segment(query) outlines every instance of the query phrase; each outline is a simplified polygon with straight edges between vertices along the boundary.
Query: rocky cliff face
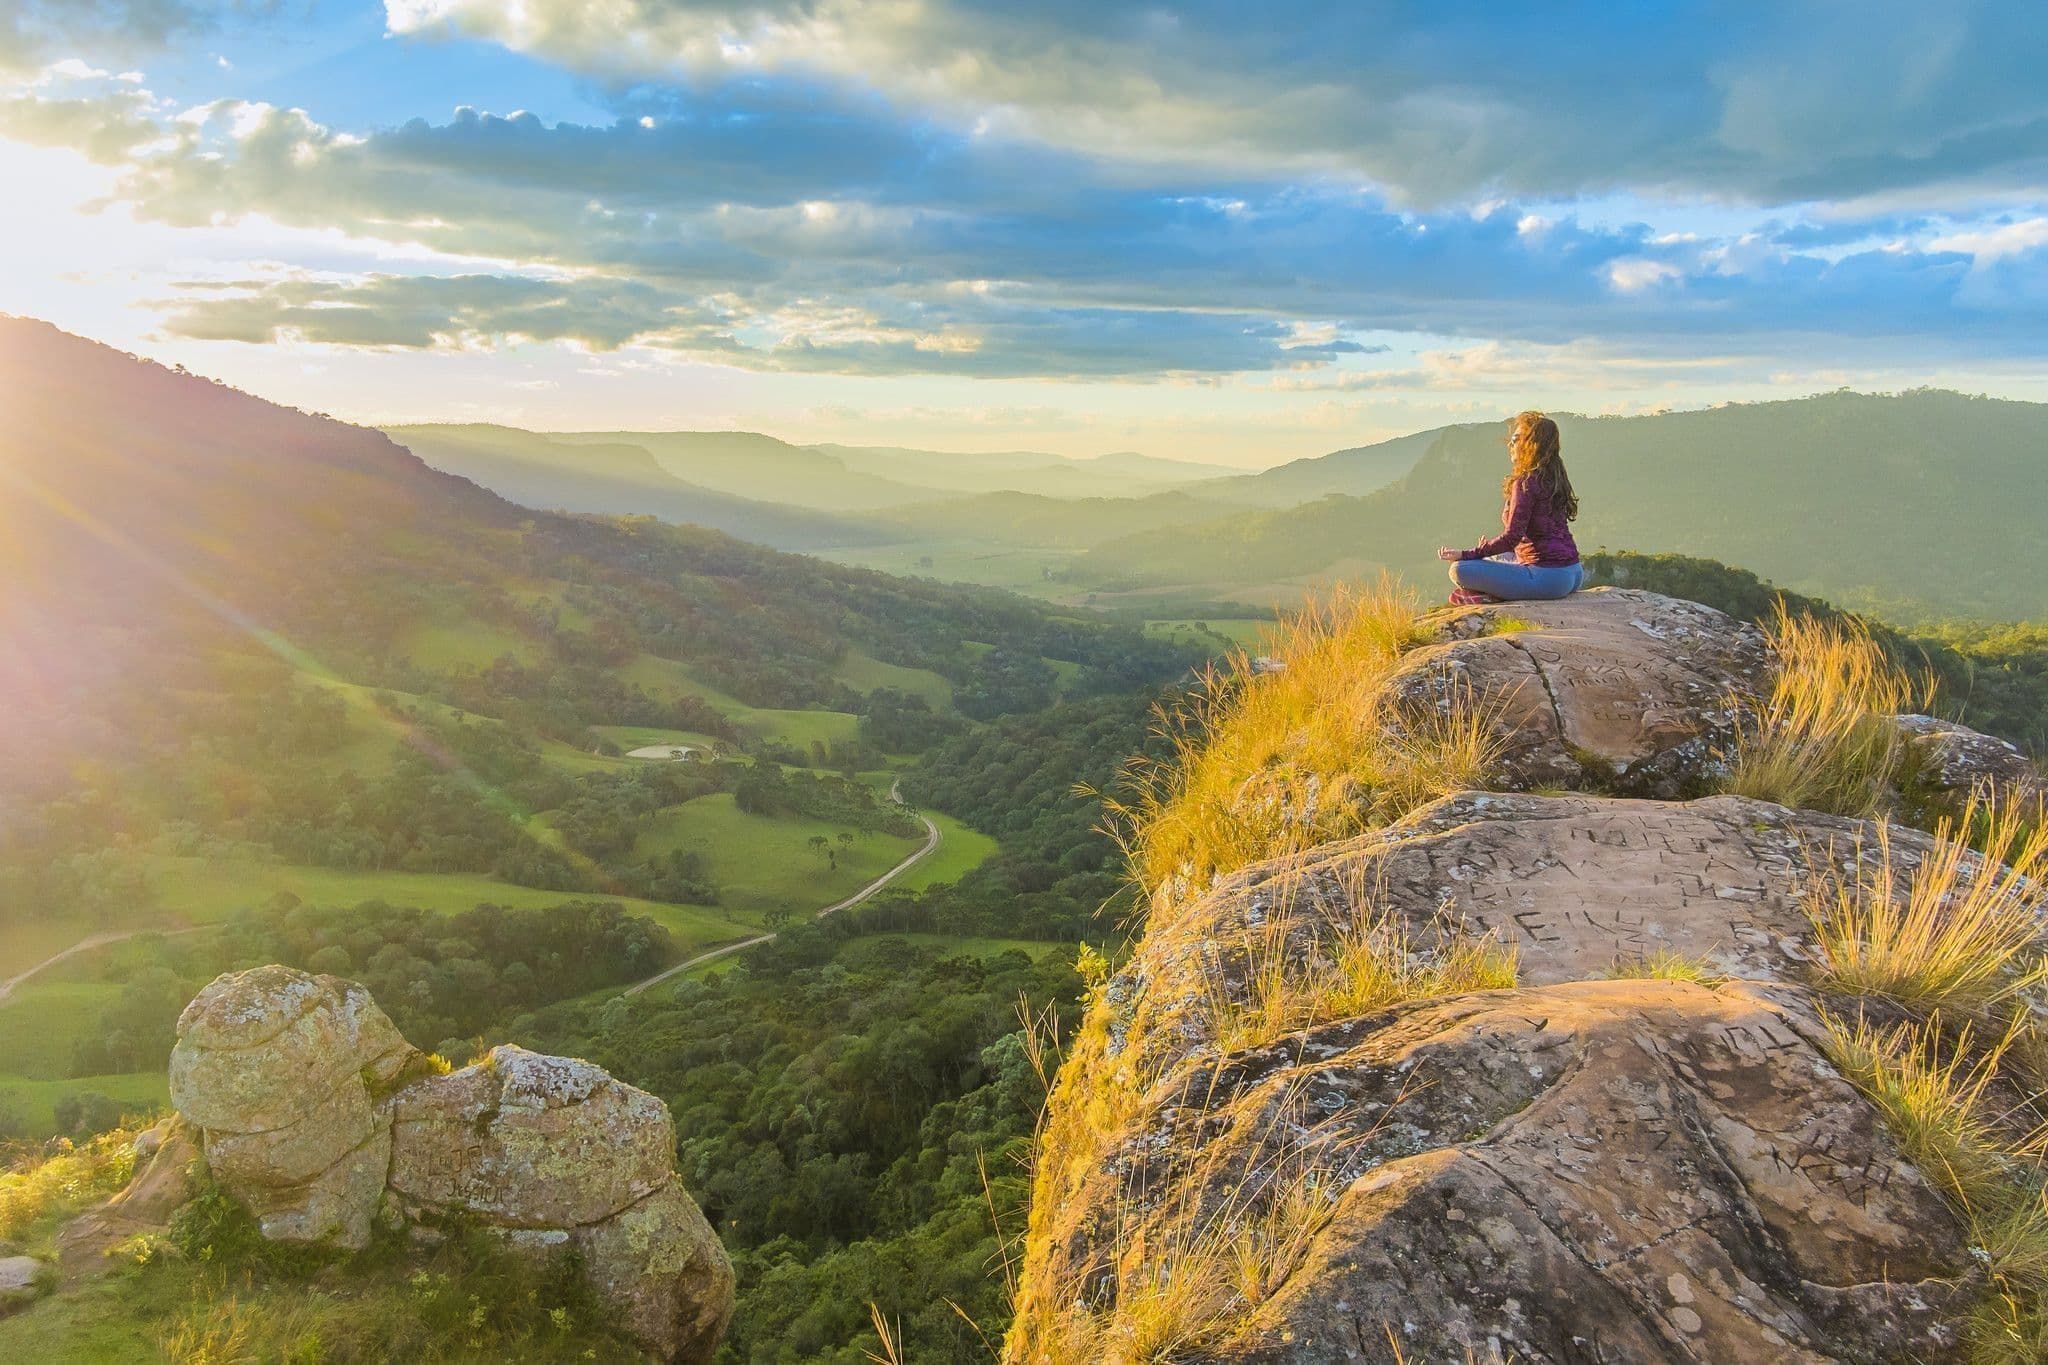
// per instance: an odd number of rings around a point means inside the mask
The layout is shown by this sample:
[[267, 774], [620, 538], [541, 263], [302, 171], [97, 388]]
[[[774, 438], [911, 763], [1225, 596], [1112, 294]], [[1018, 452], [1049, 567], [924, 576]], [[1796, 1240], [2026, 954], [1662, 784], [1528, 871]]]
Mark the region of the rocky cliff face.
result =
[[723, 1334], [733, 1302], [733, 1273], [719, 1241], [673, 1171], [674, 1131], [666, 1105], [588, 1063], [503, 1045], [469, 1068], [441, 1075], [410, 1047], [360, 985], [269, 965], [217, 978], [185, 1009], [171, 1063], [172, 1104], [203, 1137], [204, 1158], [216, 1182], [251, 1209], [268, 1238], [360, 1249], [379, 1218], [427, 1237], [454, 1218], [496, 1230], [512, 1245], [542, 1254], [575, 1250], [594, 1291], [613, 1305], [626, 1329], [664, 1360], [709, 1361]]
[[[1017, 1322], [1006, 1351], [1011, 1361], [1861, 1361], [1956, 1358], [1958, 1312], [1983, 1292], [1982, 1269], [1941, 1190], [1905, 1157], [1870, 1102], [1831, 1067], [1809, 969], [1816, 951], [1801, 892], [1815, 874], [1852, 864], [1876, 837], [1871, 824], [1733, 797], [1678, 798], [1709, 789], [1733, 729], [1770, 680], [1764, 637], [1706, 608], [1630, 591], [1451, 614], [1402, 675], [1405, 708], [1477, 703], [1503, 726], [1501, 792], [1456, 794], [1378, 832], [1233, 874], [1199, 895], [1158, 900], [1136, 955], [1097, 995], [1055, 1089], [1040, 1156]], [[1461, 941], [1515, 953], [1515, 987], [1453, 991], [1382, 1007], [1348, 949], [1362, 924], [1415, 950]], [[1993, 740], [1912, 720], [1950, 786], [2037, 780]], [[1891, 856], [1909, 868], [1933, 846], [1924, 834], [1893, 830]]]

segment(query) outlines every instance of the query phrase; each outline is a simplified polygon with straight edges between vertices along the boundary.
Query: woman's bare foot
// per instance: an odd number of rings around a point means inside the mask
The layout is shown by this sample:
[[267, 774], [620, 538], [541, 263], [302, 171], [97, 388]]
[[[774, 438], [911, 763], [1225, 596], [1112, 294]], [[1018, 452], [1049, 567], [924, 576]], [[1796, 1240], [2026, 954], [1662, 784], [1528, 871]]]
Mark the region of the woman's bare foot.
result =
[[1458, 587], [1449, 594], [1449, 604], [1460, 606], [1471, 606], [1497, 603], [1503, 599], [1486, 594]]

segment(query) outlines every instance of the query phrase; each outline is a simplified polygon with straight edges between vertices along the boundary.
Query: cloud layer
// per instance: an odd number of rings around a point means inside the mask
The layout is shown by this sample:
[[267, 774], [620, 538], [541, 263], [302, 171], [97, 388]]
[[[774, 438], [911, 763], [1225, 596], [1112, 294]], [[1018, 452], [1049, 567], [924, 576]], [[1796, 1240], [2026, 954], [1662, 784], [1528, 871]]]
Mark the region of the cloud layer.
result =
[[[1848, 365], [2041, 359], [2048, 338], [2048, 31], [2019, 3], [1863, 6], [1795, 0], [1741, 17], [1702, 4], [1514, 17], [1500, 4], [1302, 3], [1262, 12], [1216, 0], [1157, 10], [1060, 0], [1028, 6], [971, 0], [386, 0], [393, 41], [483, 40], [583, 71], [611, 121], [577, 124], [462, 109], [445, 119], [337, 129], [306, 109], [223, 98], [177, 101], [77, 60], [46, 64], [0, 92], [0, 138], [74, 149], [115, 174], [111, 200], [146, 222], [199, 229], [263, 223], [409, 252], [406, 268], [346, 269], [305, 259], [215, 278], [168, 281], [152, 300], [170, 334], [197, 339], [468, 351], [540, 340], [604, 352], [635, 346], [767, 372], [1116, 380], [1251, 376], [1291, 391], [1457, 382], [1454, 371], [1385, 352], [1402, 337], [1471, 339], [1457, 355], [1611, 352], [1682, 365], [1706, 357], [1823, 357]], [[125, 15], [164, 34], [197, 20], [184, 6], [102, 0], [67, 31], [53, 6], [15, 23], [47, 57], [70, 38], [85, 54]]]

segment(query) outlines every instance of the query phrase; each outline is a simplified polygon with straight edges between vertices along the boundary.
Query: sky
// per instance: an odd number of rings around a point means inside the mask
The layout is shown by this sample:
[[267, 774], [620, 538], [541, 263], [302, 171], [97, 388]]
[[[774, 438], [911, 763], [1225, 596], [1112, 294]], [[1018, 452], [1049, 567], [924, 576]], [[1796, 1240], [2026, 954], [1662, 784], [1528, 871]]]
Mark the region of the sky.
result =
[[1617, 413], [1923, 384], [2048, 401], [2048, 29], [2036, 0], [1514, 3], [1509, 0], [1216, 0], [1146, 5], [1060, 0], [0, 0], [0, 306], [299, 406], [361, 421], [488, 420], [541, 428], [755, 429], [797, 440], [1097, 454], [1118, 449], [1252, 467], [1523, 408]]

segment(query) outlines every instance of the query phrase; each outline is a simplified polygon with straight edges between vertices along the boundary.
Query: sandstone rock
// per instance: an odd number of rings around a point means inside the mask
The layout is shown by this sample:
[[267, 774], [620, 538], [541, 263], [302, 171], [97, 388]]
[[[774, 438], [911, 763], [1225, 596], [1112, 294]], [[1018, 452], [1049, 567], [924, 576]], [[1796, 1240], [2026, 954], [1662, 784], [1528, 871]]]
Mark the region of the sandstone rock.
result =
[[347, 1082], [387, 1079], [399, 1071], [413, 1051], [361, 985], [274, 965], [220, 976], [200, 993], [181, 1015], [170, 1070], [172, 1104], [189, 1120], [204, 1129], [243, 1133], [280, 1129], [303, 1117], [308, 1107]]
[[2048, 781], [2022, 750], [2012, 743], [1949, 721], [1925, 715], [1907, 714], [1894, 719], [1909, 741], [1909, 795], [1954, 806], [1975, 791], [1984, 791], [1997, 800], [2038, 805], [2048, 798]]
[[[1086, 1337], [1073, 1304], [1092, 1305], [1098, 1319], [1164, 1265], [1190, 1272], [1191, 1227], [1259, 1227], [1262, 1216], [1310, 1230], [1257, 1313], [1231, 1317], [1183, 1359], [1266, 1361], [1952, 1359], [1958, 1314], [1982, 1288], [1963, 1230], [1934, 1186], [1900, 1154], [1876, 1111], [1828, 1065], [1803, 971], [1813, 950], [1799, 891], [1816, 865], [1853, 860], [1869, 825], [1725, 796], [1689, 802], [1464, 793], [1382, 831], [1237, 873], [1191, 904], [1159, 907], [1137, 955], [1105, 988], [1096, 1025], [1072, 1051], [1070, 1080], [1111, 1124], [1039, 1193], [1013, 1361], [1034, 1361]], [[1260, 1047], [1219, 1048], [1217, 1001], [1247, 1001], [1259, 972], [1305, 975], [1362, 914], [1406, 920], [1421, 945], [1446, 918], [1517, 945], [1521, 984], [1311, 1024]], [[1660, 950], [1705, 958], [1731, 979], [1717, 986], [1597, 977]], [[1907, 864], [1931, 847], [1924, 835], [1896, 830], [1892, 855]]]
[[1639, 590], [1600, 587], [1555, 602], [1517, 602], [1448, 611], [1434, 617], [1441, 642], [1412, 652], [1395, 681], [1400, 706], [1413, 715], [1469, 698], [1491, 716], [1502, 741], [1498, 780], [1511, 788], [1571, 786], [1666, 798], [1698, 793], [1714, 775], [1744, 710], [1768, 683], [1769, 647], [1761, 632], [1708, 607]]
[[250, 1208], [269, 1237], [357, 1248], [365, 1247], [383, 1191], [391, 1144], [388, 1122], [373, 1117], [373, 1090], [397, 1077], [416, 1054], [360, 985], [273, 965], [218, 977], [183, 1011], [170, 1064], [171, 1101], [185, 1119], [202, 1129], [208, 1166], [223, 1188]]
[[174, 1212], [194, 1196], [201, 1154], [192, 1129], [174, 1115], [138, 1136], [138, 1153], [148, 1138], [149, 1155], [123, 1189], [62, 1227], [56, 1240], [60, 1266], [66, 1279], [97, 1274], [112, 1268], [108, 1253], [137, 1237], [164, 1233]]
[[[186, 1120], [203, 1130], [204, 1156], [217, 1182], [252, 1211], [266, 1237], [355, 1248], [366, 1245], [379, 1212], [394, 1231], [407, 1228], [425, 1242], [440, 1235], [434, 1221], [454, 1216], [496, 1232], [511, 1247], [539, 1257], [579, 1251], [592, 1288], [615, 1308], [622, 1326], [663, 1360], [711, 1360], [733, 1309], [734, 1273], [717, 1238], [674, 1174], [674, 1125], [665, 1104], [587, 1062], [502, 1046], [468, 1069], [399, 1084], [417, 1056], [359, 985], [273, 966], [217, 978], [185, 1011], [172, 1061], [172, 1100]], [[143, 1205], [124, 1211], [114, 1202], [80, 1221], [70, 1256], [84, 1263], [127, 1238]], [[149, 1170], [192, 1157], [183, 1128], [164, 1138]]]
[[394, 1133], [390, 1188], [414, 1206], [473, 1214], [506, 1227], [561, 1228], [596, 1223], [645, 1198], [670, 1182], [675, 1136], [667, 1107], [653, 1096], [615, 1080], [590, 1062], [536, 1054], [515, 1046], [500, 1046], [475, 1066], [407, 1086], [390, 1101]]
[[[1801, 891], [1816, 867], [1848, 866], [1875, 838], [1872, 824], [1726, 795], [1679, 803], [1634, 799], [1467, 792], [1437, 802], [1390, 827], [1234, 873], [1202, 897], [1171, 913], [1170, 932], [1135, 964], [1144, 984], [1129, 1029], [1146, 1046], [1180, 1046], [1200, 1031], [1206, 999], [1240, 987], [1275, 933], [1288, 939], [1288, 953], [1304, 958], [1324, 950], [1337, 930], [1376, 913], [1397, 916], [1423, 945], [1448, 921], [1516, 947], [1522, 984], [1547, 984], [1607, 976], [1618, 966], [1663, 952], [1702, 959], [1720, 974], [1764, 981], [1799, 981], [1814, 958], [1811, 929]], [[1923, 833], [1895, 828], [1891, 856], [1908, 869], [1933, 845]]]
[[731, 1317], [735, 1276], [725, 1251], [698, 1207], [678, 1183], [672, 1181], [650, 1196], [576, 1235], [591, 1284], [605, 1300], [618, 1306], [628, 1330], [667, 1360], [710, 1362]]

